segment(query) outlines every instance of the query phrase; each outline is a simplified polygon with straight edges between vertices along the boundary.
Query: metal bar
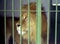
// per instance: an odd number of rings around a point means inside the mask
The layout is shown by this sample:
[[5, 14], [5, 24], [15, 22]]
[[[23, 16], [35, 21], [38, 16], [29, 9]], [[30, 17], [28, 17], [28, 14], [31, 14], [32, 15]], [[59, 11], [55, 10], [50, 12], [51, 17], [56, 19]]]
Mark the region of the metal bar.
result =
[[[14, 11], [18, 11], [19, 13], [20, 10], [0, 10], [1, 11], [12, 11], [13, 12]], [[50, 10], [50, 12], [57, 12], [54, 10]], [[31, 12], [35, 12], [35, 10], [30, 10]], [[21, 10], [26, 12], [29, 10]], [[49, 12], [47, 10], [45, 11], [41, 11], [44, 12]], [[56, 11], [59, 12], [60, 12], [60, 10]]]
[[22, 44], [22, 7], [21, 9], [22, 4], [22, 0], [20, 0], [20, 21], [21, 29], [20, 40], [20, 44]]
[[47, 17], [48, 15], [47, 24], [47, 44], [49, 44], [49, 35], [50, 31], [49, 33], [50, 25], [50, 0], [48, 0], [48, 5], [49, 5], [48, 9], [48, 13]]
[[28, 0], [28, 20], [29, 18], [28, 23], [28, 29], [29, 27], [28, 34], [28, 44], [30, 44], [30, 3], [29, 5], [30, 1], [31, 0]]
[[[7, 43], [6, 38], [6, 11], [4, 11], [4, 28], [5, 40], [5, 44], [7, 44], [6, 41]], [[4, 0], [4, 10], [6, 10], [6, 0]]]
[[57, 8], [58, 4], [57, 6], [57, 0], [56, 1], [56, 11], [55, 22], [55, 44], [57, 44]]
[[36, 35], [36, 44], [41, 44], [41, 39], [42, 41], [41, 36], [41, 28], [42, 30], [41, 26], [42, 22], [41, 17], [42, 19], [41, 14], [41, 0], [37, 0], [36, 8], [37, 7], [36, 9], [38, 10], [36, 10], [37, 14], [35, 15], [37, 15], [36, 19], [37, 17], [36, 21], [37, 19], [37, 24]]
[[14, 10], [13, 12], [14, 8], [14, 0], [12, 0], [12, 12], [13, 10], [12, 15], [12, 30], [13, 40], [13, 44], [15, 44], [14, 41]]

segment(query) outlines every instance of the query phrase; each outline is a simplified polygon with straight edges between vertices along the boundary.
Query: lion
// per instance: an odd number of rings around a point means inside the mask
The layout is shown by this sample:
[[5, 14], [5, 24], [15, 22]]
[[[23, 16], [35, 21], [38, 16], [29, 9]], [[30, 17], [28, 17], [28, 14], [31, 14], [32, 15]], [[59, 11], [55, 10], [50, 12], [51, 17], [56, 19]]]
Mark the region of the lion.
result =
[[[21, 35], [22, 34], [22, 37], [23, 39], [28, 41], [28, 36], [29, 24], [28, 19], [29, 21], [28, 16], [28, 5], [27, 4], [21, 7], [23, 8], [20, 10], [22, 10], [21, 19], [20, 18], [16, 24], [18, 34]], [[29, 13], [30, 17], [30, 40], [31, 44], [36, 44], [36, 29], [37, 31], [36, 26], [36, 15], [37, 17], [36, 12], [37, 14], [36, 9], [36, 3], [30, 3], [30, 9], [29, 7], [30, 11], [30, 15]], [[41, 36], [42, 40], [42, 44], [46, 44], [47, 39], [46, 41], [47, 35], [47, 22], [46, 13], [45, 12], [41, 12], [42, 18], [42, 27], [41, 31], [42, 29], [41, 34], [42, 32]], [[44, 8], [42, 6], [41, 10], [44, 11]], [[21, 32], [22, 29], [22, 33]]]

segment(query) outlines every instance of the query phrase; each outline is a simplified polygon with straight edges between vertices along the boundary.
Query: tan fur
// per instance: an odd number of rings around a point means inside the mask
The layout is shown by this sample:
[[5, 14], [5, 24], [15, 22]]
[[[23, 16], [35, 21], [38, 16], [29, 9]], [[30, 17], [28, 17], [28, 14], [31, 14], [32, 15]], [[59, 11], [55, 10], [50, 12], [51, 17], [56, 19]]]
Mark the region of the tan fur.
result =
[[[33, 43], [31, 44], [35, 44], [36, 40], [36, 3], [31, 3], [30, 6], [30, 41]], [[22, 18], [21, 22], [22, 20], [22, 25], [19, 26], [22, 26], [22, 32], [26, 32], [23, 36], [22, 34], [23, 39], [29, 40], [28, 39], [28, 33], [29, 25], [28, 27], [29, 21], [28, 23], [29, 18], [28, 20], [28, 14], [27, 9], [28, 11], [28, 5], [24, 5], [22, 8]], [[41, 36], [43, 41], [41, 41], [45, 43], [42, 44], [47, 44], [45, 42], [47, 41], [44, 42], [45, 39], [46, 41], [47, 33], [47, 21], [46, 17], [45, 12], [44, 12], [41, 13], [42, 17], [42, 36]], [[19, 24], [20, 24], [20, 19], [17, 23], [17, 28]], [[44, 11], [43, 8], [42, 6], [42, 10]], [[31, 11], [32, 9], [32, 13]], [[24, 11], [25, 10], [27, 11]], [[19, 29], [17, 29], [17, 30], [18, 30]]]

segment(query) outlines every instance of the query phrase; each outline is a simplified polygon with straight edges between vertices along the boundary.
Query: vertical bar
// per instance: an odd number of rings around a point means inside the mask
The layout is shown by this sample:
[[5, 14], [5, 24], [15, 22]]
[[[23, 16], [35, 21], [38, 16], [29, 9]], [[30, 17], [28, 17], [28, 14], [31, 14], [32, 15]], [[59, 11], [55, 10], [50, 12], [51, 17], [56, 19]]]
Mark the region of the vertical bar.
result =
[[14, 44], [14, 10], [13, 12], [14, 8], [14, 0], [12, 0], [12, 30], [13, 40], [13, 44]]
[[49, 33], [50, 25], [50, 0], [48, 0], [48, 7], [49, 5], [48, 9], [48, 13], [47, 17], [48, 15], [47, 24], [47, 44], [49, 44], [49, 35], [50, 31]]
[[37, 13], [37, 17], [36, 21], [37, 19], [37, 24], [36, 35], [36, 44], [41, 44], [41, 31], [42, 27], [41, 29], [42, 25], [41, 27], [42, 22], [41, 17], [41, 0], [37, 0], [36, 8], [37, 6], [36, 10], [37, 9], [36, 11]]
[[4, 0], [4, 28], [5, 40], [5, 44], [7, 44], [6, 41], [7, 43], [6, 38], [6, 10], [5, 12], [6, 8], [6, 0]]
[[22, 44], [22, 7], [21, 9], [22, 4], [22, 0], [20, 0], [20, 21], [21, 29], [20, 40], [20, 44]]
[[55, 22], [55, 44], [57, 44], [57, 0], [56, 1], [56, 11]]
[[28, 44], [30, 44], [30, 4], [29, 6], [30, 0], [28, 0], [28, 20], [29, 18], [28, 23], [29, 23], [28, 26], [29, 30], [28, 31]]

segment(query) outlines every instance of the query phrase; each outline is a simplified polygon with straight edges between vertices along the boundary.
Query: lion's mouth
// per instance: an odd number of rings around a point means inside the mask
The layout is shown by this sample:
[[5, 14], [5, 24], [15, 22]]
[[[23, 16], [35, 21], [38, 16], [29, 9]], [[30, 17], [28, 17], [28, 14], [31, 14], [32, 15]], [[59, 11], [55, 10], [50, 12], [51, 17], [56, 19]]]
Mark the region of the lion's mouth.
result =
[[27, 33], [24, 31], [21, 32], [21, 26], [19, 26], [18, 28], [17, 26], [17, 31], [19, 35], [23, 35]]
[[23, 36], [24, 35], [27, 33], [28, 33], [28, 29], [27, 27], [25, 31], [22, 31], [21, 29], [21, 25], [17, 23], [16, 25], [18, 34]]
[[18, 34], [21, 35], [23, 35], [27, 32], [23, 32], [21, 31], [21, 27], [19, 23], [16, 24]]

